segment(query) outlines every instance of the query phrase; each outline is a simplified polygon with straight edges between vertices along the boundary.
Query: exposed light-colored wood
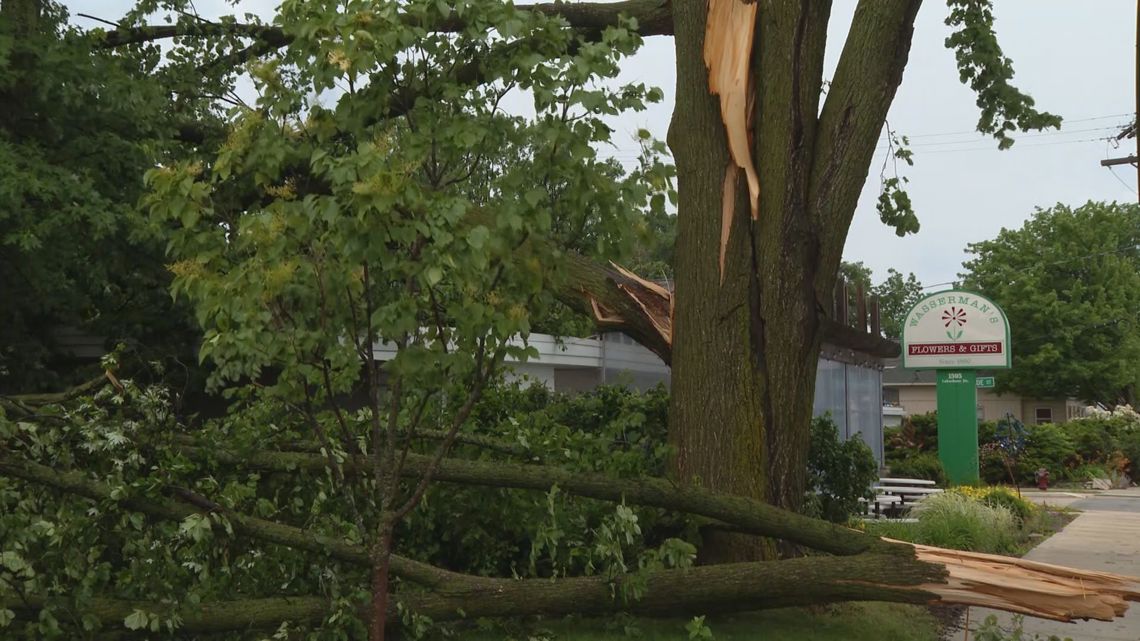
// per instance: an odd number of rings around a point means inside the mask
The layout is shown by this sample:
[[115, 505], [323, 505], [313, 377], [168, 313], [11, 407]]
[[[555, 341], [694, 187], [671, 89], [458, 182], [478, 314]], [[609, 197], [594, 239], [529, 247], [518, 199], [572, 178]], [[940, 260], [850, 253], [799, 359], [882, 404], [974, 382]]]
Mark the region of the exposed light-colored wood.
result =
[[726, 168], [723, 187], [722, 202], [721, 233], [720, 239], [719, 268], [720, 282], [723, 286], [725, 275], [725, 267], [727, 248], [735, 205], [736, 177], [740, 170], [731, 162]]
[[738, 168], [744, 170], [749, 192], [749, 206], [752, 220], [757, 220], [759, 215], [759, 181], [751, 153], [752, 112], [755, 98], [749, 73], [758, 2], [740, 0], [709, 0], [704, 47], [704, 60], [709, 72], [709, 91], [719, 97], [722, 121], [725, 127], [729, 151], [732, 162], [726, 170], [722, 200], [720, 250], [718, 259], [720, 282], [724, 283], [727, 249], [735, 207], [736, 176]]
[[1140, 601], [1140, 578], [1097, 571], [1084, 570], [996, 555], [944, 549], [914, 544], [917, 560], [944, 566], [948, 573], [947, 582], [921, 585], [919, 589], [938, 595], [942, 602], [985, 607], [1024, 614], [1035, 617], [1063, 621], [1082, 619], [1112, 620], [1125, 614], [1129, 601]]
[[590, 297], [590, 303], [596, 322], [600, 324], [620, 324], [625, 321], [621, 316], [603, 309], [596, 299]]

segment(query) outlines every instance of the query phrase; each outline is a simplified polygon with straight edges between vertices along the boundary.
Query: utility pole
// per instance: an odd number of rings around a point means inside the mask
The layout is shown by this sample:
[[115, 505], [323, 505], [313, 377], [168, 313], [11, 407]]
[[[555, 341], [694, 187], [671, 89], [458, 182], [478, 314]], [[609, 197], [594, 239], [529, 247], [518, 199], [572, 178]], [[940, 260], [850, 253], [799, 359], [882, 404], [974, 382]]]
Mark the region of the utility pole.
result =
[[1099, 162], [1101, 166], [1110, 168], [1116, 165], [1131, 164], [1137, 168], [1137, 199], [1140, 203], [1140, 0], [1137, 0], [1136, 21], [1136, 48], [1135, 71], [1135, 111], [1132, 125], [1117, 136], [1117, 141], [1126, 137], [1131, 137], [1136, 140], [1137, 148], [1135, 153], [1126, 157], [1106, 159]]

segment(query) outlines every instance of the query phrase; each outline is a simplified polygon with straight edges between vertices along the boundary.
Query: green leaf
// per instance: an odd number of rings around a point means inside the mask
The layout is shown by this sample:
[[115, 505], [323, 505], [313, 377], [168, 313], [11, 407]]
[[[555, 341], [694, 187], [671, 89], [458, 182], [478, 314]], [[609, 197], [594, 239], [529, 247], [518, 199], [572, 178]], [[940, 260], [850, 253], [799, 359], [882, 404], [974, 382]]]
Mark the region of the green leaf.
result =
[[123, 621], [125, 627], [130, 630], [139, 630], [146, 629], [149, 624], [149, 617], [147, 613], [141, 610], [136, 609], [129, 615]]
[[533, 188], [535, 189], [528, 190], [525, 195], [525, 200], [531, 207], [535, 207], [547, 197], [547, 193], [544, 189], [538, 188]]
[[475, 249], [482, 249], [490, 235], [489, 229], [482, 225], [476, 225], [468, 234], [467, 241], [470, 246]]
[[13, 573], [18, 573], [28, 568], [28, 565], [21, 555], [14, 551], [8, 550], [0, 554], [0, 566], [5, 567]]

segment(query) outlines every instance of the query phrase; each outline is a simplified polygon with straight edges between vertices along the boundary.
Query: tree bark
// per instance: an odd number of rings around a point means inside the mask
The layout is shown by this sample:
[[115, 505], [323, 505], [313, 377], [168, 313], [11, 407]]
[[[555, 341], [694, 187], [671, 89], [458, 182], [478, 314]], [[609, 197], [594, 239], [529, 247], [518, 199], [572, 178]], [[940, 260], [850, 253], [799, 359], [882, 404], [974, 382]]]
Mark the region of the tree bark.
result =
[[[752, 222], [742, 179], [728, 196], [735, 200], [722, 278], [719, 266], [722, 203], [729, 159], [717, 101], [708, 91], [708, 73], [702, 56], [707, 4], [694, 0], [674, 4], [674, 27], [677, 55], [677, 101], [668, 139], [678, 170], [679, 201], [670, 440], [678, 452], [672, 469], [678, 481], [761, 500], [795, 511], [805, 491], [807, 449], [819, 349], [828, 326], [825, 315], [851, 217], [868, 169], [874, 145], [905, 65], [917, 1], [877, 0], [861, 2], [822, 117], [818, 119], [829, 1], [763, 3], [758, 14], [752, 68], [755, 101], [753, 149], [760, 180], [759, 218]], [[713, 544], [712, 560], [744, 560], [771, 555], [753, 540], [730, 536]]]
[[389, 577], [391, 568], [392, 556], [391, 548], [393, 532], [391, 524], [385, 522], [382, 527], [379, 538], [375, 545], [372, 561], [371, 594], [371, 610], [372, 614], [369, 618], [369, 641], [384, 641], [389, 614], [389, 596], [390, 584]]
[[[905, 603], [928, 603], [939, 598], [922, 587], [943, 579], [945, 572], [937, 566], [902, 560], [894, 555], [862, 555], [854, 557], [826, 557], [769, 563], [764, 562], [650, 572], [644, 576], [639, 599], [625, 599], [621, 594], [633, 577], [615, 579], [599, 576], [558, 579], [481, 579], [463, 586], [447, 587], [428, 593], [401, 593], [388, 608], [389, 619], [399, 621], [397, 607], [440, 621], [494, 617], [596, 615], [626, 612], [647, 616], [669, 616], [739, 611], [856, 600], [881, 600]], [[185, 632], [217, 632], [236, 629], [273, 627], [284, 621], [315, 624], [332, 612], [331, 602], [322, 597], [306, 596], [209, 603], [179, 609]], [[121, 625], [123, 619], [136, 609], [159, 614], [170, 612], [170, 605], [113, 599], [91, 599], [77, 605], [67, 599], [33, 597], [24, 602], [12, 597], [0, 601], [0, 607], [10, 607], [23, 618], [31, 618], [45, 605], [53, 604], [95, 617], [105, 625]], [[368, 616], [369, 609], [362, 606], [360, 616]]]

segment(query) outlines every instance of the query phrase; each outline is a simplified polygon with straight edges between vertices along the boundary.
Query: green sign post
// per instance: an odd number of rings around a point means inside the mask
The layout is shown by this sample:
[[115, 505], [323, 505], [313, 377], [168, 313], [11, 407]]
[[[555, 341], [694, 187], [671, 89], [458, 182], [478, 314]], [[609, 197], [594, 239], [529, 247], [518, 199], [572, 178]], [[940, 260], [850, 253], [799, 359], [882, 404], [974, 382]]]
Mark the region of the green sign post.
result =
[[948, 479], [955, 483], [968, 483], [978, 480], [979, 472], [975, 372], [971, 370], [938, 370], [936, 392], [938, 411], [938, 425], [939, 455]]
[[951, 484], [975, 483], [979, 479], [978, 455], [977, 388], [993, 388], [993, 376], [976, 377], [976, 370], [1008, 368], [1011, 363], [1008, 321], [1003, 311], [989, 299], [970, 291], [950, 290], [929, 295], [919, 301], [907, 314], [902, 337], [902, 366], [908, 369], [937, 369], [937, 393], [939, 456]]

